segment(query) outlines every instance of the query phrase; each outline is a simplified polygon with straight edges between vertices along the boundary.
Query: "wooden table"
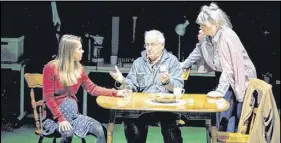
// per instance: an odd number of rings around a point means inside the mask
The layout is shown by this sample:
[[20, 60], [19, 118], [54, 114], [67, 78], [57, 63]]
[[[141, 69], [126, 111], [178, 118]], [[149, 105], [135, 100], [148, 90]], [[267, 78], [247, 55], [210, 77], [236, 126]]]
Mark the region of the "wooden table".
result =
[[[206, 134], [208, 143], [211, 143], [211, 131], [212, 123], [211, 121], [213, 113], [225, 111], [229, 108], [229, 103], [225, 99], [221, 98], [212, 98], [206, 97], [206, 94], [185, 94], [181, 100], [182, 104], [173, 105], [165, 104], [160, 105], [159, 103], [152, 103], [153, 99], [150, 97], [148, 93], [133, 93], [132, 98], [130, 102], [126, 101], [125, 99], [121, 97], [99, 96], [97, 99], [97, 104], [102, 107], [110, 110], [110, 116], [109, 123], [107, 131], [107, 142], [112, 143], [115, 118], [117, 117], [122, 118], [137, 118], [141, 115], [145, 113], [156, 112], [154, 111], [161, 112], [170, 112], [179, 113], [183, 115], [190, 120], [205, 120], [206, 127], [207, 131]], [[212, 143], [216, 142], [214, 138]]]
[[[107, 64], [100, 64], [97, 66], [89, 66], [85, 65], [84, 67], [87, 73], [88, 74], [93, 72], [94, 73], [105, 73], [109, 75], [110, 70], [111, 71], [115, 71], [115, 65]], [[196, 70], [195, 69], [191, 69], [190, 74], [190, 76], [208, 77], [215, 77], [215, 72], [205, 73], [200, 73]], [[87, 109], [88, 95], [86, 90], [84, 88], [83, 93], [83, 108], [82, 113], [83, 115], [87, 115]], [[119, 69], [121, 73], [129, 73], [131, 67], [122, 67], [118, 66]]]

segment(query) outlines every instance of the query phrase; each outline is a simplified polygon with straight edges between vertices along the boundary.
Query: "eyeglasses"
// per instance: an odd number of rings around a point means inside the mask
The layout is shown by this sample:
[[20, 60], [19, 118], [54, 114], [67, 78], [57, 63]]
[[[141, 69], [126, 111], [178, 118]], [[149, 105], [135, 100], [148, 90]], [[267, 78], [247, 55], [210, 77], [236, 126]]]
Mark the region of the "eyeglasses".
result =
[[202, 29], [202, 28], [206, 28], [207, 26], [204, 24], [200, 24], [199, 28]]
[[164, 44], [162, 43], [145, 43], [144, 45], [145, 49], [147, 47], [154, 47], [160, 44]]

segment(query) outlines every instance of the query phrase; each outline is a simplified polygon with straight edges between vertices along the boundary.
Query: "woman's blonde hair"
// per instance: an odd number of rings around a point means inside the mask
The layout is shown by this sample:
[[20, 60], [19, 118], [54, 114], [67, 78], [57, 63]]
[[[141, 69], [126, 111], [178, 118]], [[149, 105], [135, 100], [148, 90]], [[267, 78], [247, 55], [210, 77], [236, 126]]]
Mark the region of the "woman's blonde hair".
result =
[[229, 18], [224, 11], [223, 11], [219, 8], [217, 4], [212, 2], [209, 7], [205, 5], [201, 7], [201, 10], [197, 18], [196, 23], [199, 24], [206, 24], [204, 23], [209, 22], [213, 24], [218, 24], [218, 25], [220, 28], [227, 27], [232, 29], [232, 25]]
[[82, 66], [79, 61], [75, 61], [73, 55], [76, 48], [78, 48], [78, 43], [81, 42], [81, 38], [77, 36], [71, 35], [63, 35], [60, 41], [59, 45], [58, 54], [56, 57], [55, 61], [61, 83], [65, 86], [69, 86], [77, 83], [78, 78], [80, 78], [82, 71]]

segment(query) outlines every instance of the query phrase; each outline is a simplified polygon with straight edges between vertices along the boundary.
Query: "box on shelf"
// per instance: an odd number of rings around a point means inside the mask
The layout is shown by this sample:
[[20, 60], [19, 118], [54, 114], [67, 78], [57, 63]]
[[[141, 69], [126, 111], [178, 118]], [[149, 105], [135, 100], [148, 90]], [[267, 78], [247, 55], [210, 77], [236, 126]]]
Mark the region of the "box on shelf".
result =
[[1, 36], [1, 62], [17, 62], [20, 56], [23, 55], [24, 51], [23, 52], [24, 44], [24, 36], [22, 36], [18, 38], [2, 38]]

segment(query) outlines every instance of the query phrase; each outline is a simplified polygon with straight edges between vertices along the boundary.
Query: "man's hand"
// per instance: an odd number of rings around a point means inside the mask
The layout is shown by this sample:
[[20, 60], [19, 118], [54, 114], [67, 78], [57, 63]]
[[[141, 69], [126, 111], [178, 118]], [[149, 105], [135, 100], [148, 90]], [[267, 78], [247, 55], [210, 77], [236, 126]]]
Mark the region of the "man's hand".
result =
[[115, 68], [116, 72], [114, 72], [110, 71], [109, 73], [114, 79], [122, 84], [124, 79], [124, 78], [122, 74], [119, 70], [117, 66], [115, 66]]
[[63, 132], [71, 130], [72, 128], [71, 124], [67, 121], [63, 121], [59, 123], [59, 132]]
[[219, 98], [224, 96], [221, 92], [215, 91], [211, 91], [207, 93], [207, 96], [210, 97], [215, 98]]
[[169, 80], [170, 79], [170, 75], [167, 73], [160, 73], [160, 82], [161, 80], [162, 84], [166, 84]]
[[206, 36], [202, 30], [199, 30], [197, 37], [198, 37], [199, 42], [203, 40], [202, 39]]

